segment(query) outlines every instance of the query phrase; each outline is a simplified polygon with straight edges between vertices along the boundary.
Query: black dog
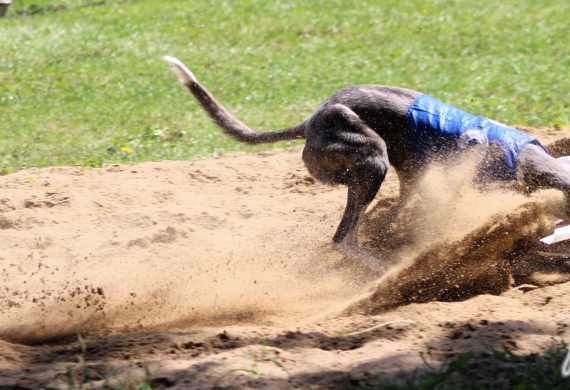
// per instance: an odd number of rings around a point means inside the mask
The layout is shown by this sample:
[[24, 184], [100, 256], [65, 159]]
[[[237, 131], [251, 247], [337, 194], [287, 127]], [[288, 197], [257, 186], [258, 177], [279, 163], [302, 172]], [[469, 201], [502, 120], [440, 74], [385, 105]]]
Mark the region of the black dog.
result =
[[483, 145], [486, 152], [485, 165], [481, 170], [496, 179], [517, 183], [521, 191], [529, 193], [540, 188], [553, 188], [562, 190], [570, 200], [570, 172], [562, 162], [552, 157], [537, 140], [519, 131], [481, 117], [473, 116], [421, 93], [401, 88], [373, 85], [354, 86], [338, 91], [322, 104], [310, 118], [300, 124], [275, 132], [260, 132], [250, 129], [231, 114], [206, 90], [180, 61], [171, 57], [164, 58], [211, 118], [224, 132], [236, 140], [250, 145], [306, 138], [303, 160], [309, 172], [318, 180], [330, 184], [344, 184], [348, 186], [347, 208], [332, 240], [342, 252], [358, 256], [374, 269], [381, 271], [386, 269], [384, 263], [371, 257], [359, 249], [357, 239], [359, 219], [378, 191], [391, 164], [397, 172], [401, 184], [400, 193], [405, 196], [431, 160], [448, 158], [472, 144]]

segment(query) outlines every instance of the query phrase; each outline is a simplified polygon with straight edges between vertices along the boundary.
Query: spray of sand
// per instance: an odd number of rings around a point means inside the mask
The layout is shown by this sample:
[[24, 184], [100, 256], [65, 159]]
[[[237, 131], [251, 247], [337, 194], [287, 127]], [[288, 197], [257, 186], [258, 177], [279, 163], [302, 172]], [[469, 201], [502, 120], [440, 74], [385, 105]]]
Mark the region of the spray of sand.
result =
[[[477, 160], [473, 154], [460, 164], [453, 166], [434, 166], [426, 174], [404, 205], [387, 209], [381, 205], [369, 215], [366, 231], [368, 249], [380, 258], [385, 258], [395, 265], [386, 275], [375, 283], [370, 292], [356, 298], [343, 313], [347, 314], [356, 313], [376, 314], [406, 304], [417, 302], [464, 300], [478, 294], [499, 294], [515, 284], [530, 281], [522, 275], [530, 276], [531, 272], [521, 272], [521, 259], [529, 260], [529, 254], [535, 263], [535, 270], [546, 265], [536, 254], [543, 248], [538, 238], [551, 233], [557, 219], [566, 217], [561, 211], [564, 200], [562, 194], [552, 190], [536, 193], [529, 197], [505, 188], [498, 187], [482, 189], [474, 184]], [[556, 271], [568, 271], [566, 264], [557, 264]], [[535, 276], [534, 284], [539, 284]]]

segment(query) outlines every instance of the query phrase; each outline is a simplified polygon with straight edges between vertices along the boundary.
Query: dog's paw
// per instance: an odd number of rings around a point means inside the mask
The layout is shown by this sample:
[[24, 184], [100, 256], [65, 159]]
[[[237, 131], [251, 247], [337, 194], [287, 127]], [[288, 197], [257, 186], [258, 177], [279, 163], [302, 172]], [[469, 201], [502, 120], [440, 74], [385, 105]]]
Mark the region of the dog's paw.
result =
[[389, 268], [388, 264], [382, 261], [377, 259], [364, 251], [356, 245], [349, 245], [341, 243], [337, 244], [333, 244], [336, 250], [337, 250], [354, 261], [359, 262], [369, 268], [374, 272], [378, 273], [378, 275], [383, 275]]
[[377, 275], [382, 275], [387, 272], [389, 268], [388, 264], [382, 261], [370, 256], [367, 257], [369, 258], [361, 259], [360, 260], [373, 271], [377, 273], [379, 274]]

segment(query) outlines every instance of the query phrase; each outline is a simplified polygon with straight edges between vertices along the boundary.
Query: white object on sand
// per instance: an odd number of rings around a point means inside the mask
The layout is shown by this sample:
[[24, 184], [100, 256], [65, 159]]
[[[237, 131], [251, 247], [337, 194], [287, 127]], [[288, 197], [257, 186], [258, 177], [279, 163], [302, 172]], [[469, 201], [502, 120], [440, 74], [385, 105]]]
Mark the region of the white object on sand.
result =
[[570, 225], [569, 225], [554, 229], [554, 234], [551, 235], [543, 238], [540, 241], [548, 245], [563, 241], [570, 239]]
[[561, 162], [570, 162], [570, 156], [563, 156], [556, 159], [563, 161]]
[[570, 170], [570, 156], [564, 156], [557, 158], [557, 161], [561, 162], [563, 164], [566, 169]]

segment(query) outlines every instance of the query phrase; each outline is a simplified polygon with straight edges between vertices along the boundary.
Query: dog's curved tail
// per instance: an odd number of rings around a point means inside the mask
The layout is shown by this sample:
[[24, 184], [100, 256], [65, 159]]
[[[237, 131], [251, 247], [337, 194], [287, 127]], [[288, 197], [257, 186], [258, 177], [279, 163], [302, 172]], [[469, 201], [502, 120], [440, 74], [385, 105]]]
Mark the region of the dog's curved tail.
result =
[[175, 58], [165, 55], [164, 60], [168, 62], [173, 70], [177, 75], [179, 79], [189, 90], [203, 108], [212, 119], [222, 130], [225, 133], [238, 141], [252, 145], [264, 143], [269, 143], [286, 140], [302, 139], [306, 138], [304, 132], [306, 121], [285, 129], [269, 132], [263, 132], [252, 130], [240, 121], [220, 104], [198, 81], [192, 73], [182, 62]]

